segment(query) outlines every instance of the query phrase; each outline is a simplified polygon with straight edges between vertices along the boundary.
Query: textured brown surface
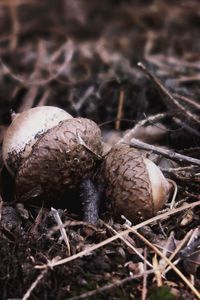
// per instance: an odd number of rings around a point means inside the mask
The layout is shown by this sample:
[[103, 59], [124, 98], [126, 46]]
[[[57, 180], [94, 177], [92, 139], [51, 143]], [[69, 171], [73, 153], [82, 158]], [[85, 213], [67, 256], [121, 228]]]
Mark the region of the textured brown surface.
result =
[[95, 155], [80, 144], [79, 136], [84, 141], [87, 146], [94, 152], [100, 155], [102, 150], [100, 130], [94, 122], [90, 120], [82, 118], [77, 118], [64, 121], [43, 135], [34, 146], [32, 151], [28, 158], [23, 163], [19, 169], [16, 179], [16, 196], [18, 200], [25, 200], [27, 198], [42, 194], [48, 199], [56, 199], [61, 197], [67, 187], [72, 188], [76, 186], [82, 179], [90, 177], [96, 162]]
[[117, 218], [121, 215], [125, 215], [131, 222], [136, 222], [149, 217], [154, 213], [152, 201], [151, 190], [148, 174], [144, 163], [143, 158], [138, 150], [130, 147], [126, 145], [115, 145], [111, 150], [106, 157], [102, 167], [105, 178], [106, 186], [106, 196], [112, 203], [114, 214]]
[[64, 110], [61, 109], [55, 106], [41, 106], [37, 107], [31, 108], [15, 116], [7, 130], [3, 143], [2, 152], [3, 158], [5, 165], [10, 173], [14, 176], [16, 173], [23, 159], [28, 156], [32, 149], [32, 147], [39, 137], [41, 136], [48, 130], [59, 124], [60, 122], [70, 118], [72, 118], [72, 116]]

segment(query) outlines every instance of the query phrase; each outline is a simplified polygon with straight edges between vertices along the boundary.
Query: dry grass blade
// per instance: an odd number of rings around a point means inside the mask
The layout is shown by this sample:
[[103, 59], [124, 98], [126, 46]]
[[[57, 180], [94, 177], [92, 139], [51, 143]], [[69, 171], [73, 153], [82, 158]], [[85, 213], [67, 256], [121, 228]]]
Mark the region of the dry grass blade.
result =
[[157, 287], [159, 287], [163, 285], [162, 282], [162, 274], [161, 270], [158, 269], [159, 264], [158, 261], [157, 254], [155, 254], [153, 258], [153, 264], [155, 271], [156, 269], [155, 273], [155, 277], [157, 282]]
[[141, 234], [137, 232], [137, 231], [134, 227], [130, 227], [127, 225], [124, 226], [128, 227], [126, 228], [130, 230], [147, 245], [157, 254], [161, 257], [169, 264], [174, 271], [182, 280], [190, 289], [199, 300], [200, 298], [200, 294], [197, 290], [191, 283], [184, 275], [169, 259], [155, 246]]
[[12, 21], [12, 34], [13, 36], [11, 40], [10, 41], [10, 50], [13, 51], [16, 49], [18, 41], [18, 37], [20, 30], [20, 24], [18, 18], [18, 2], [17, 0], [15, 4], [10, 6], [10, 13]]
[[43, 278], [47, 272], [48, 270], [48, 268], [45, 269], [40, 273], [36, 279], [32, 284], [25, 294], [24, 295], [21, 300], [27, 300], [30, 296], [32, 292], [39, 283]]
[[125, 95], [123, 88], [120, 92], [118, 105], [117, 118], [115, 126], [115, 129], [118, 130], [120, 129], [120, 122], [122, 118], [123, 114], [123, 109], [124, 105]]
[[200, 104], [196, 101], [194, 101], [194, 100], [182, 95], [176, 94], [174, 94], [174, 98], [175, 97], [183, 101], [185, 101], [185, 102], [190, 104], [194, 106], [192, 107], [194, 107], [198, 110], [200, 110]]
[[0, 59], [0, 68], [2, 71], [4, 75], [8, 75], [9, 76], [13, 79], [20, 83], [24, 86], [26, 87], [33, 86], [40, 86], [45, 85], [53, 80], [56, 80], [62, 72], [69, 68], [68, 67], [74, 54], [74, 47], [71, 41], [70, 40], [65, 44], [66, 46], [66, 53], [64, 62], [58, 67], [55, 73], [50, 74], [48, 78], [46, 79], [42, 78], [32, 79], [31, 78], [27, 79], [25, 77], [18, 74], [15, 74], [13, 70], [5, 63], [4, 63], [2, 59]]
[[185, 119], [185, 117], [191, 122], [194, 124], [198, 125], [200, 124], [200, 120], [198, 116], [194, 114], [193, 114], [189, 111], [176, 100], [170, 93], [161, 83], [144, 65], [140, 62], [139, 61], [138, 65], [149, 77], [156, 86], [159, 91], [164, 95], [163, 100], [170, 111], [172, 111], [173, 110], [175, 115], [181, 119]]
[[62, 220], [61, 219], [59, 215], [57, 210], [52, 207], [51, 209], [51, 213], [52, 212], [55, 219], [57, 223], [60, 227], [60, 232], [63, 239], [64, 240], [67, 247], [68, 256], [70, 256], [71, 255], [70, 246], [69, 240], [65, 230], [63, 226]]
[[[141, 300], [146, 300], [147, 294], [147, 280], [148, 274], [145, 272], [147, 271], [147, 267], [146, 260], [145, 260], [144, 263], [144, 271], [143, 280], [143, 284], [142, 291]], [[147, 255], [147, 249], [145, 246], [144, 252], [144, 256], [145, 258], [146, 259]], [[154, 271], [155, 273], [155, 270]]]
[[[153, 268], [153, 266], [139, 251], [127, 240], [125, 239], [127, 238], [120, 236], [122, 237], [119, 237], [122, 241], [136, 253], [144, 262], [146, 264], [150, 267]], [[105, 227], [112, 231], [112, 232], [116, 234], [119, 233], [108, 224], [102, 221]]]
[[[47, 273], [51, 267], [50, 265], [49, 267], [49, 262], [48, 262], [45, 269], [40, 272], [40, 273], [35, 280], [31, 285], [24, 295], [21, 300], [26, 300], [30, 298], [32, 292], [37, 286], [41, 281]], [[52, 260], [53, 262], [57, 261], [57, 257]]]
[[[103, 241], [89, 248], [69, 257], [56, 261], [54, 259], [46, 264], [44, 265], [39, 265], [35, 266], [36, 269], [40, 269], [44, 270], [41, 273], [33, 283], [24, 296], [22, 300], [27, 300], [33, 290], [41, 280], [46, 273], [49, 268], [52, 268], [69, 262], [88, 254], [89, 253], [115, 240], [124, 236], [133, 231], [134, 233], [138, 229], [155, 221], [167, 218], [169, 216], [187, 209], [200, 205], [200, 201], [193, 202], [195, 203], [185, 205], [182, 207], [170, 210], [170, 211], [157, 216], [132, 227], [129, 227], [124, 231], [115, 235], [114, 236]], [[102, 292], [108, 289], [113, 288], [113, 283], [110, 288], [110, 286], [101, 289], [101, 293]], [[168, 264], [174, 268], [174, 267], [173, 263], [169, 260], [167, 260]], [[81, 299], [79, 295], [79, 298], [70, 298], [72, 299], [70, 300]], [[134, 279], [133, 277], [129, 277], [127, 282], [130, 280]], [[149, 273], [153, 273], [155, 271], [150, 269]], [[91, 291], [91, 295], [95, 294], [96, 290], [92, 292]], [[83, 295], [85, 296], [89, 296], [88, 293]], [[160, 251], [162, 258], [162, 254], [165, 257]], [[116, 287], [116, 282], [115, 285]]]
[[116, 288], [121, 286], [126, 283], [133, 281], [134, 279], [138, 279], [145, 275], [147, 276], [148, 275], [153, 273], [154, 272], [153, 270], [149, 270], [137, 275], [132, 275], [134, 276], [127, 277], [114, 283], [109, 284], [91, 291], [85, 293], [81, 295], [69, 298], [67, 299], [70, 300], [75, 300], [84, 299], [88, 299], [88, 297], [96, 296], [94, 295], [102, 294]]
[[[56, 262], [52, 262], [48, 264], [49, 267], [54, 267], [67, 263], [76, 259], [82, 257], [95, 250], [106, 245], [131, 232], [131, 228], [129, 228], [118, 234], [105, 240], [89, 248], [71, 256], [60, 260]], [[179, 208], [175, 208], [169, 211], [147, 220], [132, 227], [136, 230], [137, 229], [142, 228], [142, 227], [158, 220], [164, 219], [172, 215], [190, 208], [200, 205], [200, 200], [193, 203], [184, 205], [183, 206]], [[47, 266], [46, 264], [42, 265], [36, 265], [35, 268], [40, 269], [45, 269]]]
[[84, 226], [91, 229], [95, 232], [99, 232], [98, 231], [97, 227], [93, 226], [93, 225], [83, 221], [70, 221], [68, 220], [61, 225], [63, 226], [56, 226], [52, 227], [50, 231], [48, 232], [47, 237], [50, 238], [51, 238], [53, 234], [59, 230], [61, 229], [59, 228], [71, 227], [80, 226]]
[[[169, 259], [171, 262], [177, 254], [183, 247], [189, 238], [191, 237], [193, 230], [190, 230], [185, 236], [178, 246], [176, 248], [170, 256]], [[165, 270], [164, 274], [165, 274], [171, 269], [170, 265], [167, 269], [168, 264], [165, 262], [164, 268], [165, 266]], [[178, 258], [178, 262], [180, 259], [181, 258]], [[174, 263], [175, 265], [175, 262]]]
[[73, 107], [77, 113], [78, 115], [81, 108], [86, 101], [95, 91], [95, 90], [94, 86], [90, 86], [85, 92], [82, 97], [80, 97], [79, 101], [76, 103], [71, 104], [73, 105]]

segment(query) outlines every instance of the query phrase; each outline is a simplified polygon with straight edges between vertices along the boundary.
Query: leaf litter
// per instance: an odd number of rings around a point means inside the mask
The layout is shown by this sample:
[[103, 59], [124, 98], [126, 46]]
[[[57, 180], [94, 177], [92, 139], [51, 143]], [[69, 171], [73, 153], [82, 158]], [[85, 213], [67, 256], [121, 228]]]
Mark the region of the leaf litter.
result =
[[[199, 192], [200, 174], [199, 162], [200, 158], [199, 77], [199, 26], [200, 19], [198, 5], [198, 1], [125, 1], [87, 2], [83, 0], [65, 1], [2, 1], [0, 5], [0, 84], [1, 88], [0, 101], [0, 138], [2, 143], [6, 128], [11, 123], [11, 110], [17, 113], [34, 106], [47, 105], [54, 105], [65, 109], [74, 116], [89, 117], [100, 125], [103, 135], [109, 144], [120, 142], [134, 143], [135, 138], [146, 144], [145, 154], [159, 164], [165, 175], [176, 183], [178, 190], [172, 207], [167, 206], [157, 216], [140, 224], [131, 225], [122, 219], [121, 224], [116, 223], [109, 211], [103, 211], [99, 226], [95, 227], [82, 221], [80, 213], [80, 206], [66, 210], [64, 203], [17, 204], [14, 200], [13, 182], [6, 172], [1, 159], [0, 244], [1, 261], [0, 276], [1, 299], [162, 299], [199, 299], [200, 281], [200, 240], [199, 236], [200, 196]], [[67, 197], [72, 200], [77, 199], [77, 191], [71, 191]], [[51, 206], [56, 207], [52, 214]]]

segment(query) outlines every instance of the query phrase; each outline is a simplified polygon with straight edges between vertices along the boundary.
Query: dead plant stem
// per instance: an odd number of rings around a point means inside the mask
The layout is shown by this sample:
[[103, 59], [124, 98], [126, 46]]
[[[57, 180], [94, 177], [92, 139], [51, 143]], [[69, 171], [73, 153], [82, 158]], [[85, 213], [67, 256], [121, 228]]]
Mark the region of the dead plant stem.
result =
[[170, 150], [163, 149], [163, 148], [148, 144], [141, 141], [137, 139], [133, 138], [132, 138], [129, 144], [134, 147], [154, 152], [158, 154], [160, 154], [171, 159], [180, 161], [181, 162], [185, 162], [193, 164], [200, 166], [200, 160], [198, 159], [183, 155]]
[[190, 289], [196, 296], [199, 300], [200, 298], [200, 294], [197, 290], [191, 283], [177, 267], [155, 246], [141, 234], [133, 227], [130, 227], [127, 225], [124, 226], [128, 227], [126, 228], [130, 230], [147, 245], [157, 254], [165, 260], [167, 264], [171, 266], [171, 267], [174, 271], [182, 280]]
[[[91, 247], [71, 256], [57, 261], [53, 261], [52, 263], [41, 265], [36, 265], [35, 268], [38, 269], [45, 269], [47, 266], [54, 267], [67, 263], [90, 253], [95, 250], [108, 244], [116, 240], [122, 236], [124, 236], [130, 233], [132, 229], [130, 228], [129, 228], [115, 235], [95, 245], [91, 246]], [[164, 219], [172, 215], [180, 212], [194, 207], [200, 205], [200, 200], [193, 203], [184, 205], [182, 207], [176, 208], [173, 209], [162, 214], [156, 216], [136, 225], [132, 227], [136, 230], [137, 229], [142, 228], [142, 227], [151, 223], [159, 220]]]

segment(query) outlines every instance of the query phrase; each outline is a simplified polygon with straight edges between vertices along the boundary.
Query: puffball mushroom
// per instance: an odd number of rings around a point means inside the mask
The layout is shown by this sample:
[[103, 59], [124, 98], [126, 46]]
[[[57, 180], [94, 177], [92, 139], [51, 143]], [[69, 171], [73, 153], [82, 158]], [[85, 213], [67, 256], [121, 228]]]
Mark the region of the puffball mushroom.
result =
[[101, 133], [99, 127], [91, 120], [84, 118], [73, 118], [61, 122], [56, 126], [50, 129], [39, 138], [38, 139], [33, 146], [31, 151], [27, 158], [24, 159], [18, 169], [16, 176], [16, 198], [20, 201], [25, 201], [31, 197], [35, 197], [42, 194], [46, 200], [56, 200], [62, 197], [66, 189], [73, 188], [80, 184], [83, 180], [91, 177], [99, 157], [102, 153]]
[[[32, 200], [36, 197], [41, 196], [48, 204], [48, 200], [55, 201], [62, 198], [66, 191], [75, 187], [86, 196], [82, 198], [84, 217], [85, 221], [96, 224], [98, 219], [98, 198], [94, 194], [90, 198], [91, 188], [95, 191], [94, 184], [90, 182], [98, 161], [101, 157], [102, 152], [101, 133], [99, 127], [91, 120], [84, 118], [74, 118], [66, 112], [56, 107], [39, 107], [28, 110], [22, 113], [14, 119], [7, 131], [3, 144], [3, 158], [6, 167], [15, 180], [15, 196], [17, 201], [25, 201]], [[66, 208], [71, 205], [66, 200]]]
[[4, 138], [2, 150], [3, 160], [6, 167], [10, 174], [13, 175], [16, 173], [21, 161], [29, 155], [35, 142], [39, 139], [38, 138], [48, 130], [56, 125], [61, 121], [72, 118], [70, 114], [63, 110], [59, 108], [50, 106], [43, 106], [39, 107], [32, 108], [17, 115], [13, 120], [11, 124], [8, 128]]
[[119, 218], [122, 214], [133, 223], [138, 222], [151, 217], [156, 214], [156, 212], [160, 210], [168, 199], [170, 192], [170, 185], [158, 167], [151, 161], [143, 156], [140, 151], [134, 148], [131, 148], [127, 145], [119, 144], [112, 147], [105, 157], [102, 167], [102, 172], [105, 182], [105, 190], [106, 198], [111, 201], [114, 215], [114, 217]]

